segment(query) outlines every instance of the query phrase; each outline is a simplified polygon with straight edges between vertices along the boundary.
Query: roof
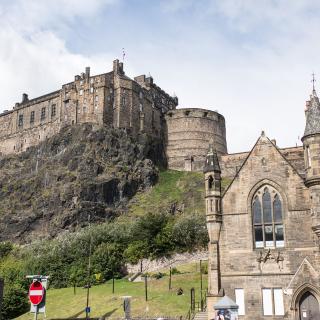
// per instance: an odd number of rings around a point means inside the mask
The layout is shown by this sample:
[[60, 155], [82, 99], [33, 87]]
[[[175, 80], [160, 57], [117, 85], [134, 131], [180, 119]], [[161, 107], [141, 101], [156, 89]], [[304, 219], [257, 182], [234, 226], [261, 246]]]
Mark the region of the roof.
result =
[[207, 154], [203, 171], [204, 173], [211, 172], [221, 172], [221, 171], [220, 167], [216, 150], [213, 150], [213, 148], [211, 144], [210, 145], [209, 150]]
[[306, 117], [306, 124], [304, 133], [304, 137], [310, 135], [318, 133], [320, 133], [320, 104], [319, 99], [317, 96], [315, 89], [313, 89], [311, 96], [310, 94], [310, 99], [311, 100], [307, 101], [305, 113]]
[[239, 307], [232, 299], [227, 296], [225, 296], [219, 300], [214, 306], [214, 308], [219, 310], [220, 309], [238, 309]]

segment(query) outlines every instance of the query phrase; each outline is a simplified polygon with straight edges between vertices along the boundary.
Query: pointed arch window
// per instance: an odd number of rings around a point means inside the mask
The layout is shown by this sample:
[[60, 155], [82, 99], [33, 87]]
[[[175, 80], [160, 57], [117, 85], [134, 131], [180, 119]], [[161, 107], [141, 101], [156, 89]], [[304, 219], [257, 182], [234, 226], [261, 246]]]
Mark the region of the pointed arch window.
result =
[[269, 186], [265, 186], [258, 190], [254, 196], [252, 202], [252, 210], [255, 248], [261, 248], [284, 247], [283, 217], [283, 207], [281, 198], [279, 194], [273, 187]]

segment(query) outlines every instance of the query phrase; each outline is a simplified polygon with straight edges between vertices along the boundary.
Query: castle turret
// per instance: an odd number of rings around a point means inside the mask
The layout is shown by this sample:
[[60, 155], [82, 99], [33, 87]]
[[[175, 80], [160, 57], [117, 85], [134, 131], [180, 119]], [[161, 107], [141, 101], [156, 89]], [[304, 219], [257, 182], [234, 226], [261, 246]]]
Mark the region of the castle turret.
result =
[[[221, 288], [219, 258], [219, 239], [222, 220], [221, 209], [221, 172], [217, 154], [213, 149], [211, 144], [206, 157], [205, 164], [203, 171], [205, 176], [205, 190], [206, 212], [206, 220], [209, 237], [209, 243], [208, 247], [209, 255], [208, 280], [208, 302], [207, 300], [208, 310], [213, 310], [213, 306], [221, 296]], [[209, 318], [213, 316], [210, 313]]]
[[310, 192], [312, 223], [312, 228], [316, 235], [320, 238], [320, 103], [314, 88], [310, 96], [310, 100], [306, 102], [306, 108], [305, 112], [306, 116], [306, 124], [304, 134], [302, 138], [304, 153], [306, 174], [305, 185], [309, 188]]

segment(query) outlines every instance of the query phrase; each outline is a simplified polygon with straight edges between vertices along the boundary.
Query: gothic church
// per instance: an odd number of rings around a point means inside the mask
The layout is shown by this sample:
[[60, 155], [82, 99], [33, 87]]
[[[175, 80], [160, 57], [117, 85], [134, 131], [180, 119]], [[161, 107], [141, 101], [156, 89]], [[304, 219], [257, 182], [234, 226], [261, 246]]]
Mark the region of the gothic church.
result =
[[217, 302], [224, 296], [231, 298], [238, 306], [238, 318], [243, 320], [252, 319], [258, 320], [267, 319], [313, 320], [320, 319], [320, 254], [319, 249], [320, 227], [320, 102], [314, 89], [306, 106], [306, 121], [301, 158], [304, 162], [304, 167], [300, 171], [295, 162], [280, 149], [263, 132], [250, 152], [246, 155], [227, 189], [221, 192], [221, 174], [223, 165], [212, 147], [207, 154], [204, 170], [205, 180], [207, 226], [210, 238], [209, 249], [209, 277], [207, 302], [208, 318], [214, 319], [217, 309]]

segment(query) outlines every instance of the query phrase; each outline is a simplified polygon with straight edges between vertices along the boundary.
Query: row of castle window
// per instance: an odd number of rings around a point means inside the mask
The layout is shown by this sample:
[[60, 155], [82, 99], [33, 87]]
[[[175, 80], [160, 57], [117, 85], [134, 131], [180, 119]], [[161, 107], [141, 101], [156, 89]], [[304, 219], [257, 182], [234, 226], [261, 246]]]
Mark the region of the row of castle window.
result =
[[[285, 314], [284, 309], [283, 290], [280, 288], [263, 288], [261, 293], [262, 297], [263, 315], [266, 316], [282, 316]], [[238, 313], [240, 316], [245, 315], [245, 294], [244, 289], [238, 287], [235, 291], [236, 304], [239, 306]]]
[[[40, 120], [43, 121], [46, 119], [46, 107], [42, 107], [44, 108], [41, 108]], [[18, 121], [18, 125], [19, 127], [23, 127], [24, 123], [24, 115], [19, 115]], [[51, 107], [51, 118], [54, 118], [56, 115], [56, 106], [54, 103]], [[30, 116], [30, 124], [34, 124], [35, 120], [35, 111], [31, 111]]]

